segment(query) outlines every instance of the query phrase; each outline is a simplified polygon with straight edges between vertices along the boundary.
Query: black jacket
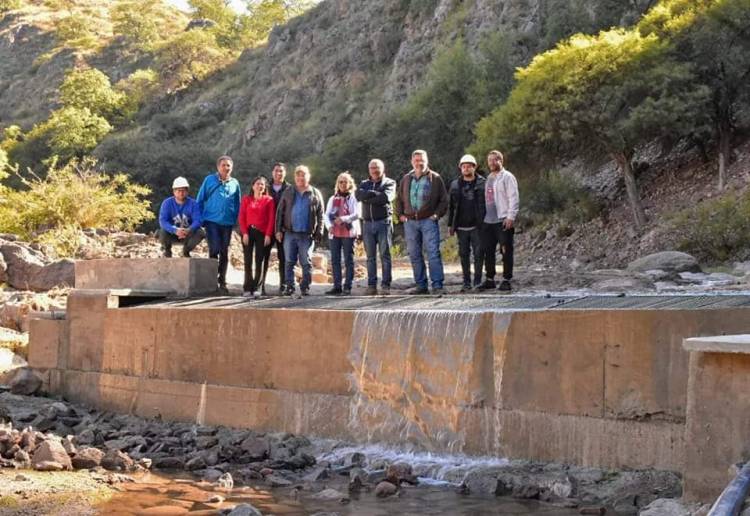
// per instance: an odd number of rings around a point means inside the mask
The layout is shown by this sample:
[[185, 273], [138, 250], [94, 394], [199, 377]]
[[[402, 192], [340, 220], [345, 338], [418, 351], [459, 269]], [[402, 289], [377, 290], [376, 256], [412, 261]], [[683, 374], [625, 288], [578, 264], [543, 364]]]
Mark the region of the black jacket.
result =
[[282, 196], [285, 190], [290, 187], [290, 184], [284, 181], [281, 188], [277, 193], [273, 188], [273, 180], [271, 177], [268, 181], [268, 186], [269, 194], [273, 198], [274, 202], [274, 206], [278, 207]]
[[[449, 190], [449, 227], [455, 231], [457, 227], [459, 216], [459, 212], [462, 208], [462, 202], [463, 198], [461, 191], [464, 181], [461, 177], [452, 181]], [[485, 178], [477, 174], [474, 186], [476, 203], [475, 201], [474, 205], [476, 212], [477, 225], [482, 223], [484, 219], [486, 210], [485, 197]]]
[[376, 183], [370, 179], [361, 182], [355, 193], [356, 200], [362, 203], [361, 218], [366, 221], [371, 221], [390, 220], [392, 216], [392, 202], [394, 201], [396, 193], [396, 184], [394, 180], [384, 176], [380, 181]]

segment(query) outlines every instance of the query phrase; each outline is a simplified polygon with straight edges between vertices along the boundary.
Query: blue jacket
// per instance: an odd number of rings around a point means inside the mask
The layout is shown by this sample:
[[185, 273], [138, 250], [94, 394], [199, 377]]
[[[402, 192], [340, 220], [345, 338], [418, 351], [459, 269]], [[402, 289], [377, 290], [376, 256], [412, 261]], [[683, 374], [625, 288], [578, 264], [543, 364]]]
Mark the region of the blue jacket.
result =
[[177, 203], [174, 197], [169, 197], [162, 202], [159, 214], [159, 221], [160, 227], [169, 233], [174, 234], [178, 228], [189, 228], [192, 233], [198, 230], [202, 222], [199, 208], [197, 203], [192, 197], [187, 197], [184, 203], [181, 205]]
[[241, 199], [241, 190], [237, 179], [231, 178], [226, 182], [222, 183], [219, 178], [218, 173], [212, 173], [206, 177], [198, 193], [196, 200], [200, 209], [202, 221], [207, 221], [226, 226], [234, 226], [237, 222]]

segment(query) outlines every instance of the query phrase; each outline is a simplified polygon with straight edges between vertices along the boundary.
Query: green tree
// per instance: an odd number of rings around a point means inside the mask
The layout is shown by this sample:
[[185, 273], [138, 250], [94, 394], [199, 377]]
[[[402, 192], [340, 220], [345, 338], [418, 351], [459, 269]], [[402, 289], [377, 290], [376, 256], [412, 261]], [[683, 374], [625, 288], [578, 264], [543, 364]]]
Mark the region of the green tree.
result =
[[102, 117], [92, 113], [88, 108], [66, 107], [52, 113], [49, 119], [33, 128], [28, 135], [28, 140], [41, 139], [45, 141], [51, 154], [57, 156], [64, 162], [75, 157], [81, 157], [93, 150], [96, 146], [112, 129], [111, 125]]
[[130, 47], [147, 52], [153, 50], [155, 44], [162, 39], [159, 25], [161, 0], [119, 0], [110, 8], [110, 17], [112, 21], [114, 34], [122, 36]]
[[93, 68], [87, 69], [75, 69], [68, 71], [60, 89], [60, 100], [64, 106], [80, 109], [87, 109], [93, 114], [107, 119], [111, 121], [118, 115], [124, 101], [124, 95], [112, 88], [109, 78], [100, 70]]
[[[748, 105], [749, 98], [747, 84], [750, 74], [750, 18], [750, 0], [673, 0], [660, 3], [638, 26], [644, 34], [656, 34], [671, 42], [672, 55], [675, 59], [691, 64], [698, 82], [706, 86], [710, 92], [705, 104], [701, 107], [706, 118], [708, 132], [716, 142], [718, 147], [718, 189], [723, 190], [726, 184], [726, 169], [732, 152], [732, 135], [736, 129], [738, 112]], [[698, 126], [694, 129], [700, 139], [702, 127]]]
[[202, 80], [216, 70], [222, 67], [227, 61], [229, 57], [225, 51], [218, 46], [214, 34], [204, 30], [191, 30], [182, 33], [165, 43], [159, 51], [157, 58], [157, 66], [163, 81], [169, 90], [176, 90], [182, 88], [195, 81]]
[[534, 58], [531, 64], [517, 73], [517, 83], [507, 103], [477, 125], [477, 141], [473, 148], [478, 153], [499, 145], [520, 152], [541, 152], [552, 156], [567, 153], [603, 151], [615, 161], [623, 178], [635, 225], [640, 228], [646, 221], [632, 164], [636, 146], [655, 137], [684, 133], [695, 121], [694, 106], [703, 102], [707, 93], [705, 88], [694, 84], [689, 67], [666, 58], [663, 43], [655, 36], [642, 36], [638, 31], [612, 30], [593, 36], [577, 35], [553, 49]]
[[159, 86], [158, 76], [157, 72], [150, 68], [137, 70], [127, 77], [116, 84], [115, 89], [123, 95], [123, 100], [121, 106], [121, 111], [124, 119], [129, 120], [134, 117], [142, 105], [157, 93]]

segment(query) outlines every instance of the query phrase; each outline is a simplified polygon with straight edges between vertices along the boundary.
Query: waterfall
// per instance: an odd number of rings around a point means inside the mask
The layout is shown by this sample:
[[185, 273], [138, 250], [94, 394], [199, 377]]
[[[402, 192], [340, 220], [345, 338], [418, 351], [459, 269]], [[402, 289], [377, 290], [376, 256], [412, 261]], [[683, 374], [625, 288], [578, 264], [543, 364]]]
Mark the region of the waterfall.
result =
[[469, 408], [483, 405], [487, 396], [481, 377], [485, 347], [490, 344], [478, 338], [483, 314], [478, 312], [438, 311], [358, 311], [355, 319], [349, 358], [352, 364], [351, 387], [354, 396], [350, 407], [348, 424], [353, 436], [359, 441], [372, 442], [383, 441], [415, 444], [426, 450], [459, 453], [463, 451], [466, 439], [465, 416]]

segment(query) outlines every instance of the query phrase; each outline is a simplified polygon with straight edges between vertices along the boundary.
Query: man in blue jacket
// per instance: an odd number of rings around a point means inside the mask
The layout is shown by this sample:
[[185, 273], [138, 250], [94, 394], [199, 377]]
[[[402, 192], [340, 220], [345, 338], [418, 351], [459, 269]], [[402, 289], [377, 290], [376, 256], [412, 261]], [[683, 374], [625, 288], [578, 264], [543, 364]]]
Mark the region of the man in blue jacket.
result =
[[204, 180], [196, 199], [199, 207], [208, 242], [210, 258], [218, 258], [219, 263], [218, 274], [218, 281], [219, 291], [224, 294], [228, 293], [226, 287], [226, 275], [229, 259], [228, 255], [233, 228], [237, 221], [241, 198], [241, 190], [238, 181], [231, 177], [233, 166], [233, 159], [228, 156], [221, 156], [217, 161], [217, 172], [209, 174]]
[[205, 238], [205, 233], [201, 226], [201, 220], [200, 211], [195, 200], [188, 196], [189, 182], [183, 177], [177, 177], [172, 183], [173, 195], [162, 202], [159, 214], [159, 222], [160, 226], [159, 237], [162, 247], [164, 257], [172, 258], [172, 245], [176, 243], [183, 245], [182, 257], [190, 257], [190, 252]]

